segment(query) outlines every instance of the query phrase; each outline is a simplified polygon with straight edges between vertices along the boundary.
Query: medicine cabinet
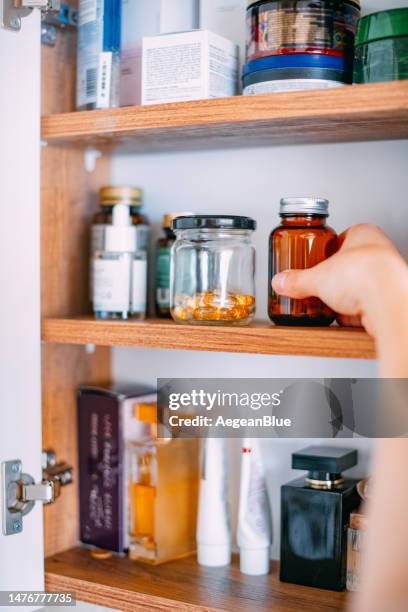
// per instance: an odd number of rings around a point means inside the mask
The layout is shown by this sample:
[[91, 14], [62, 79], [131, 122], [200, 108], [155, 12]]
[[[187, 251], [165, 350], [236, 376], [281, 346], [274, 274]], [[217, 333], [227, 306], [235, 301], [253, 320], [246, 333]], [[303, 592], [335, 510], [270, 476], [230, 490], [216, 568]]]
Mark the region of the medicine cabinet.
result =
[[[74, 113], [75, 33], [68, 32], [58, 36], [55, 47], [42, 46], [42, 98], [41, 227], [43, 446], [52, 448], [77, 471], [76, 390], [79, 383], [108, 384], [112, 377], [110, 347], [121, 346], [262, 354], [297, 355], [371, 359], [375, 357], [374, 343], [364, 331], [343, 328], [315, 329], [279, 329], [263, 322], [237, 329], [211, 328], [204, 335], [201, 329], [175, 326], [171, 321], [148, 320], [140, 323], [96, 321], [91, 316], [88, 295], [88, 226], [97, 207], [95, 194], [102, 185], [109, 183], [111, 162], [115, 155], [124, 153], [197, 150], [249, 146], [364, 141], [408, 138], [408, 81], [374, 85], [364, 85], [320, 92], [304, 92], [245, 98], [241, 97], [152, 107], [128, 108]], [[58, 503], [45, 509], [45, 551], [46, 591], [74, 591], [79, 599], [121, 610], [238, 610], [248, 612], [255, 610], [344, 610], [345, 595], [308, 589], [278, 582], [276, 563], [270, 576], [259, 578], [243, 577], [236, 566], [214, 570], [197, 566], [193, 558], [157, 567], [145, 567], [123, 558], [93, 559], [88, 550], [78, 547], [78, 489], [74, 486], [67, 487]]]

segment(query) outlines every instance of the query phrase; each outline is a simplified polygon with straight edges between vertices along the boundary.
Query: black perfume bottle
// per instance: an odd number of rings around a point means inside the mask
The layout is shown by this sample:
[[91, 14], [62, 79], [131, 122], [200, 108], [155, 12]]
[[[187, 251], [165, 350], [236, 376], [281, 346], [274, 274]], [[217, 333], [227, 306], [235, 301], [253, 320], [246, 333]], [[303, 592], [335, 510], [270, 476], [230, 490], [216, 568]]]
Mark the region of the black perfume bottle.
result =
[[312, 446], [292, 455], [292, 469], [308, 470], [308, 476], [293, 481], [281, 487], [281, 561], [280, 576], [282, 581], [339, 591], [346, 587], [346, 568], [347, 530], [350, 514], [359, 507], [361, 500], [356, 488], [359, 480], [342, 477], [342, 472], [357, 464], [357, 450], [319, 446]]

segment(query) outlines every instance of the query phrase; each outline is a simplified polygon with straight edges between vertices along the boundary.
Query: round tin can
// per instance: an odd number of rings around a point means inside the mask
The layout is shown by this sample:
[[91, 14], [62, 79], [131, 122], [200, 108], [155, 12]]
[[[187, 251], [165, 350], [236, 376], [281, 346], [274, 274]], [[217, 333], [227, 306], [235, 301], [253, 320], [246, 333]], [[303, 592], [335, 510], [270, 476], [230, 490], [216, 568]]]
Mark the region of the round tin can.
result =
[[273, 56], [250, 61], [243, 67], [243, 95], [251, 95], [284, 91], [337, 87], [351, 82], [350, 64], [347, 59], [335, 56], [329, 56], [309, 54], [295, 54], [283, 56]]
[[357, 21], [360, 16], [360, 5], [358, 0], [259, 0], [255, 2], [250, 2], [247, 11], [247, 61], [276, 54], [301, 53], [318, 53], [352, 58]]

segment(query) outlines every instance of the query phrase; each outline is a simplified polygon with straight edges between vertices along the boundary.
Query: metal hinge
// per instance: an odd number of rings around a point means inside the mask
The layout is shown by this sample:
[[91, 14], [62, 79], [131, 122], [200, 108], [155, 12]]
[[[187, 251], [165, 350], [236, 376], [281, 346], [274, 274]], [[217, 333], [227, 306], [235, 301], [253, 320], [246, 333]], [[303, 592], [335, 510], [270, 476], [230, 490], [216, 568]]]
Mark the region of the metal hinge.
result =
[[33, 509], [35, 502], [39, 501], [46, 505], [54, 503], [61, 493], [61, 487], [72, 483], [72, 468], [64, 462], [57, 463], [54, 451], [43, 451], [43, 480], [37, 484], [32, 476], [22, 472], [22, 464], [20, 460], [6, 461], [1, 464], [1, 484], [2, 490], [0, 496], [2, 500], [2, 529], [4, 535], [11, 535], [23, 532], [23, 517]]
[[51, 12], [55, 12], [59, 13], [61, 6], [61, 0], [0, 0], [0, 27], [14, 31], [19, 31], [21, 28], [21, 19], [29, 15], [34, 8], [39, 8], [42, 12], [46, 14]]
[[58, 8], [53, 10], [42, 13], [41, 36], [41, 43], [50, 46], [55, 46], [57, 39], [58, 31], [72, 30], [77, 28], [78, 20], [78, 11], [74, 9], [67, 3], [61, 3]]

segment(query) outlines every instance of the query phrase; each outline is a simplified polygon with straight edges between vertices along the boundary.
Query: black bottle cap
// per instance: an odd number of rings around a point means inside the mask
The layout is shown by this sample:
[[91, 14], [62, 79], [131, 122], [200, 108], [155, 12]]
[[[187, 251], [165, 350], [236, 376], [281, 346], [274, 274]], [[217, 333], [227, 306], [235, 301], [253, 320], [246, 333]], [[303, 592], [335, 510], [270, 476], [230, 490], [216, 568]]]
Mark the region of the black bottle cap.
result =
[[199, 229], [225, 229], [252, 230], [256, 230], [256, 221], [249, 217], [228, 215], [193, 215], [189, 216], [180, 216], [173, 220], [172, 225], [172, 230]]
[[302, 470], [313, 472], [324, 472], [330, 474], [340, 474], [344, 471], [351, 468], [357, 464], [358, 460], [358, 454], [357, 450], [346, 448], [323, 446], [310, 446], [292, 455], [292, 468]]

